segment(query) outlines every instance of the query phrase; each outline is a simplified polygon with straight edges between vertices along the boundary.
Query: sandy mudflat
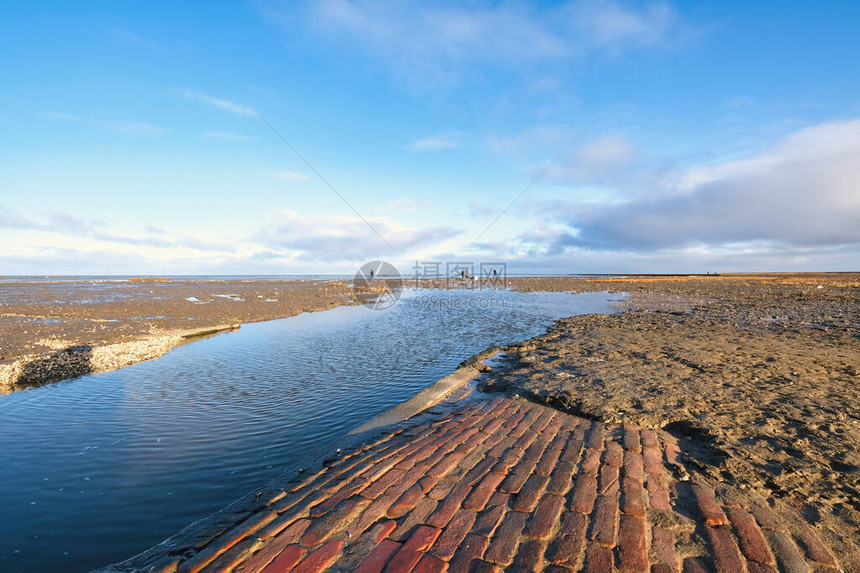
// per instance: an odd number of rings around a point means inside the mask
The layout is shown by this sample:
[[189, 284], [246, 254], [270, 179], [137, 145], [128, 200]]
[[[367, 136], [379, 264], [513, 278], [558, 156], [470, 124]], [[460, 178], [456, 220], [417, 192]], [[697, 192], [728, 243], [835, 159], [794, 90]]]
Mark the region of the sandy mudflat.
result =
[[184, 340], [178, 334], [197, 329], [282, 318], [305, 312], [321, 310], [344, 304], [354, 304], [354, 289], [338, 281], [288, 281], [250, 280], [173, 281], [50, 282], [0, 282], [0, 392], [87, 373], [108, 370], [159, 356]]
[[791, 502], [808, 502], [832, 541], [849, 553], [860, 552], [860, 274], [778, 275], [618, 280], [546, 279], [513, 279], [508, 282], [523, 290], [609, 290], [630, 292], [622, 314], [578, 316], [558, 322], [546, 335], [511, 347], [506, 363], [489, 380], [484, 389], [514, 392], [577, 415], [608, 422], [629, 422], [667, 430], [694, 445], [702, 472], [727, 484], [736, 485]]

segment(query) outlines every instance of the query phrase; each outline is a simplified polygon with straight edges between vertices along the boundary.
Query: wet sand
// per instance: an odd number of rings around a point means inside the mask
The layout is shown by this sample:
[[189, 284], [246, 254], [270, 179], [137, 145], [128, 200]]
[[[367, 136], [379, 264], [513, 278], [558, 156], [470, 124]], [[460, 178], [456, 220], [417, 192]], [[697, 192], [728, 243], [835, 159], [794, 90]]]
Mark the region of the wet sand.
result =
[[243, 323], [277, 319], [354, 303], [356, 290], [339, 281], [212, 280], [206, 281], [147, 280], [143, 281], [77, 282], [0, 282], [0, 393], [80, 375], [113, 369], [160, 356], [171, 348], [188, 340], [187, 335]]
[[508, 359], [481, 388], [485, 390], [515, 393], [579, 416], [608, 423], [626, 422], [667, 431], [692, 444], [700, 471], [715, 480], [793, 503], [807, 502], [814, 518], [840, 553], [856, 554], [860, 547], [860, 277], [856, 274], [777, 275], [615, 280], [523, 279], [509, 281], [522, 290], [610, 290], [630, 292], [621, 314], [580, 316], [560, 321], [545, 335], [508, 348]]

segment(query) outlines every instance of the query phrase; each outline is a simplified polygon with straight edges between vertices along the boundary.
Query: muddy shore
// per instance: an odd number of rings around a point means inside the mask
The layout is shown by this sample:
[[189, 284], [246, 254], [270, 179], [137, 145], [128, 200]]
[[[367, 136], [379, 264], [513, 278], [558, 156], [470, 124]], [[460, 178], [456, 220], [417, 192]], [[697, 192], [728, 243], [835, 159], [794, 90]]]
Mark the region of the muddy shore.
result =
[[516, 393], [567, 412], [598, 421], [628, 423], [663, 429], [692, 444], [701, 472], [719, 481], [792, 503], [806, 503], [834, 546], [851, 555], [860, 551], [860, 274], [650, 278], [626, 280], [526, 279], [512, 281], [522, 290], [615, 290], [628, 292], [624, 314], [578, 316], [558, 322], [546, 335], [507, 348], [508, 358], [481, 389]]
[[212, 280], [208, 281], [147, 280], [143, 281], [80, 281], [22, 282], [0, 282], [0, 393], [81, 375], [115, 369], [163, 355], [172, 348], [189, 340], [190, 336], [245, 323], [269, 320], [355, 303], [356, 290], [339, 281]]

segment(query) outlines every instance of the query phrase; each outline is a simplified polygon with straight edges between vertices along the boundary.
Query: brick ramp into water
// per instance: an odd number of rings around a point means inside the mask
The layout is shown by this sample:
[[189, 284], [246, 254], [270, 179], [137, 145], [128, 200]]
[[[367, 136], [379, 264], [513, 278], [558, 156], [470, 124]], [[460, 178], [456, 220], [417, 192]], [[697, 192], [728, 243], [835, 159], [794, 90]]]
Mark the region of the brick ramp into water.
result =
[[264, 503], [252, 516], [190, 553], [160, 561], [159, 570], [261, 572], [355, 571], [359, 572], [510, 571], [667, 572], [694, 571], [743, 572], [807, 571], [836, 572], [843, 565], [798, 513], [777, 512], [764, 499], [710, 485], [689, 476], [680, 459], [678, 442], [666, 433], [629, 426], [604, 426], [519, 399], [501, 397], [474, 402], [419, 426], [389, 434]]

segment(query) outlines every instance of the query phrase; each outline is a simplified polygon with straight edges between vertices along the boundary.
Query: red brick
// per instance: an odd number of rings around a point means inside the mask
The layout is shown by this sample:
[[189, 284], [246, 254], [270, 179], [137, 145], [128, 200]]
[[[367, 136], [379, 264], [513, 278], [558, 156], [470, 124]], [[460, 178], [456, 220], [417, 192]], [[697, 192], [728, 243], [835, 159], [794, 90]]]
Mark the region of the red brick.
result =
[[623, 492], [621, 509], [626, 514], [644, 517], [646, 515], [645, 510], [644, 489], [641, 481], [627, 477], [622, 480], [623, 488]]
[[660, 446], [657, 436], [656, 432], [652, 429], [642, 429], [641, 432], [641, 442], [643, 448], [659, 448]]
[[499, 496], [510, 497], [506, 494], [500, 494], [496, 493], [490, 500], [487, 507], [479, 514], [477, 519], [473, 528], [473, 533], [486, 536], [491, 536], [507, 511], [507, 501], [501, 501], [498, 503], [494, 503], [494, 497]]
[[371, 545], [377, 545], [384, 539], [388, 537], [397, 529], [397, 522], [394, 520], [388, 520], [376, 524], [362, 536]]
[[802, 529], [797, 538], [806, 553], [812, 561], [834, 568], [838, 568], [838, 564], [833, 556], [822, 542], [806, 527], [802, 525]]
[[236, 566], [248, 558], [262, 543], [255, 535], [244, 539], [222, 554], [208, 565], [203, 571], [206, 572], [214, 572], [233, 571]]
[[588, 514], [592, 510], [597, 493], [597, 481], [594, 476], [587, 474], [580, 474], [576, 481], [571, 504], [571, 509], [579, 512]]
[[523, 456], [522, 461], [530, 464], [531, 465], [536, 465], [541, 458], [549, 442], [547, 436], [537, 436], [535, 440], [526, 448]]
[[[749, 573], [779, 573], [779, 571], [773, 566], [760, 563], [753, 561], [747, 561], [747, 566]], [[816, 569], [813, 573], [842, 573], [836, 569], [825, 568], [827, 569]]]
[[754, 515], [756, 520], [762, 529], [770, 529], [774, 530], [785, 531], [784, 525], [768, 507], [758, 504], [751, 504], [749, 508], [750, 512]]
[[425, 554], [412, 571], [412, 573], [440, 573], [446, 571], [448, 568], [448, 563], [432, 555]]
[[508, 433], [508, 436], [516, 440], [522, 437], [534, 422], [537, 417], [537, 413], [535, 411], [531, 411], [526, 414], [522, 420], [512, 431]]
[[674, 533], [671, 531], [655, 525], [652, 529], [652, 537], [651, 548], [657, 560], [658, 561], [669, 566], [672, 572], [680, 570], [681, 563], [675, 547], [676, 541]]
[[558, 534], [550, 548], [549, 557], [552, 562], [558, 564], [563, 564], [576, 565], [581, 554], [585, 539], [587, 520], [586, 516], [582, 514], [573, 512], [564, 512], [561, 522]]
[[545, 450], [535, 469], [535, 473], [542, 475], [549, 475], [555, 467], [566, 443], [566, 434], [559, 433]]
[[336, 540], [331, 540], [316, 550], [311, 553], [300, 563], [293, 569], [293, 573], [316, 573], [324, 569], [334, 562], [341, 550], [343, 542]]
[[261, 570], [261, 573], [278, 573], [291, 570], [294, 567], [305, 557], [307, 551], [303, 546], [293, 544], [284, 548], [274, 560]]
[[462, 502], [472, 489], [466, 484], [455, 486], [445, 499], [439, 504], [434, 512], [428, 517], [427, 524], [438, 527], [444, 527], [459, 508]]
[[597, 475], [602, 452], [600, 450], [592, 449], [587, 449], [584, 457], [580, 471], [587, 474]]
[[693, 487], [694, 494], [697, 500], [698, 506], [707, 525], [714, 526], [728, 525], [729, 521], [725, 514], [717, 503], [714, 497], [713, 491], [705, 488], [699, 485], [694, 484]]
[[645, 447], [643, 451], [644, 465], [645, 472], [649, 474], [653, 474], [658, 476], [663, 474], [664, 472], [662, 461], [661, 453], [659, 449]]
[[709, 569], [705, 567], [701, 559], [694, 557], [686, 557], [683, 562], [683, 573], [710, 573]]
[[743, 558], [734, 537], [731, 533], [729, 529], [720, 527], [706, 527], [709, 539], [714, 550], [714, 560], [718, 573], [746, 573], [747, 569]]
[[504, 478], [506, 476], [493, 472], [489, 472], [484, 478], [471, 492], [462, 503], [463, 507], [476, 510], [481, 510], [486, 504]]
[[320, 543], [341, 529], [356, 515], [369, 505], [370, 501], [359, 496], [355, 496], [343, 502], [330, 512], [323, 517], [316, 519], [303, 536], [301, 541], [304, 546], [312, 547]]
[[527, 481], [516, 497], [512, 506], [515, 511], [532, 512], [537, 504], [546, 487], [549, 482], [549, 476], [532, 475]]
[[545, 494], [541, 499], [525, 531], [526, 536], [537, 539], [545, 539], [549, 538], [558, 520], [564, 505], [564, 499], [560, 496], [552, 494]]
[[497, 461], [493, 458], [488, 457], [477, 463], [473, 468], [468, 471], [460, 482], [469, 485], [473, 485], [482, 479], [490, 470]]
[[460, 479], [453, 474], [450, 474], [444, 478], [440, 479], [436, 486], [426, 495], [441, 502], [451, 491], [456, 486], [462, 483]]
[[583, 447], [583, 443], [581, 438], [574, 438], [569, 440], [565, 449], [561, 457], [561, 462], [577, 462], [580, 458]]
[[546, 547], [544, 542], [529, 539], [519, 545], [519, 549], [514, 559], [514, 563], [513, 568], [518, 572], [539, 572], [544, 570], [544, 559], [543, 557]]
[[646, 544], [646, 522], [644, 518], [628, 515], [622, 515], [620, 519], [620, 525], [618, 537], [619, 541], [619, 570], [624, 572], [647, 573], [649, 568]]
[[[469, 573], [500, 573], [504, 570], [502, 568], [494, 564], [481, 560], [474, 560], [470, 568], [468, 569]], [[466, 571], [465, 569], [462, 571]]]
[[492, 540], [484, 555], [485, 560], [502, 565], [506, 565], [510, 564], [516, 552], [517, 547], [528, 516], [519, 512], [509, 512], [506, 517], [496, 531]]
[[624, 449], [630, 452], [639, 452], [641, 449], [638, 428], [627, 424], [624, 424], [624, 435], [623, 439], [624, 443]]
[[671, 511], [670, 500], [668, 492], [666, 488], [655, 475], [648, 475], [647, 478], [646, 485], [649, 496], [649, 503], [652, 508], [659, 511]]
[[532, 464], [520, 463], [514, 467], [512, 472], [508, 473], [501, 485], [500, 491], [507, 493], [518, 493], [527, 480], [532, 474], [534, 467]]
[[469, 534], [461, 545], [450, 562], [450, 570], [453, 572], [464, 572], [470, 570], [470, 566], [474, 560], [481, 558], [486, 550], [489, 543], [489, 539], [483, 536]]
[[615, 545], [618, 515], [618, 501], [615, 497], [601, 496], [597, 500], [595, 509], [592, 515], [592, 526], [590, 539], [605, 546], [612, 547]]
[[400, 496], [387, 510], [386, 515], [391, 518], [396, 519], [404, 516], [413, 508], [424, 495], [424, 491], [420, 485], [416, 484], [411, 487]]
[[303, 519], [297, 520], [293, 519], [284, 523], [274, 522], [262, 530], [255, 533], [259, 538], [264, 540], [276, 536], [280, 539], [284, 538], [289, 539], [288, 544], [297, 542], [306, 529], [312, 522], [307, 519]]
[[584, 572], [589, 573], [613, 573], [613, 554], [611, 549], [595, 544], [590, 544], [586, 552]]
[[769, 548], [765, 539], [754, 519], [750, 514], [740, 509], [733, 508], [728, 511], [730, 519], [740, 543], [740, 545], [746, 558], [764, 564], [775, 565], [775, 559]]
[[623, 463], [623, 449], [619, 443], [611, 441], [606, 444], [606, 453], [604, 459], [605, 463], [618, 468], [622, 467]]
[[446, 455], [428, 470], [428, 476], [433, 477], [440, 478], [446, 475], [454, 469], [455, 469], [465, 456], [465, 454], [461, 452], [453, 452]]
[[436, 540], [441, 532], [438, 528], [426, 526], [419, 526], [413, 534], [393, 556], [386, 567], [386, 571], [396, 572], [403, 571], [411, 571], [420, 560], [428, 549]]
[[603, 449], [603, 444], [605, 432], [604, 425], [596, 422], [593, 426], [586, 442], [586, 447], [599, 450]]
[[404, 543], [403, 548], [408, 550], [421, 551], [425, 551], [429, 549], [437, 539], [442, 531], [438, 528], [424, 525], [418, 527], [409, 539], [409, 540]]
[[470, 510], [460, 509], [454, 516], [445, 528], [439, 538], [433, 546], [432, 553], [438, 557], [447, 561], [453, 556], [462, 541], [470, 531], [476, 519], [476, 513]]
[[404, 455], [398, 454], [388, 456], [384, 459], [377, 462], [362, 475], [367, 479], [374, 482], [402, 461]]
[[179, 563], [177, 570], [181, 573], [195, 573], [203, 568], [252, 532], [256, 530], [261, 522], [271, 521], [271, 512], [267, 511], [250, 517], [214, 539], [200, 551], [188, 560]]
[[546, 489], [549, 491], [563, 496], [570, 488], [572, 481], [572, 477], [576, 469], [575, 462], [569, 462], [562, 461], [555, 467], [550, 476], [550, 482]]
[[765, 534], [770, 546], [779, 566], [780, 570], [789, 571], [808, 571], [808, 565], [800, 550], [791, 539], [788, 535], [780, 531], [766, 530]]
[[591, 426], [589, 422], [581, 418], [573, 430], [573, 438], [581, 442], [584, 441], [586, 429]]
[[383, 517], [391, 502], [388, 498], [383, 497], [372, 501], [363, 512], [350, 523], [347, 526], [346, 530], [347, 537], [352, 538], [356, 537], [361, 534], [381, 517]]
[[554, 410], [547, 408], [543, 408], [541, 414], [532, 427], [533, 430], [539, 433], [543, 432], [549, 428], [556, 428], [551, 432], [554, 433], [560, 425], [559, 414]]
[[630, 451], [625, 452], [624, 461], [624, 476], [635, 479], [640, 481], [644, 480], [644, 471], [642, 454]]
[[391, 558], [400, 548], [401, 544], [388, 539], [383, 539], [361, 563], [355, 570], [354, 573], [381, 573], [387, 563]]
[[602, 495], [615, 495], [619, 489], [619, 469], [620, 468], [605, 464], [601, 466], [599, 477], [598, 492]]
[[664, 450], [667, 463], [671, 465], [681, 465], [680, 456], [680, 449], [677, 443], [668, 441], [665, 442]]
[[391, 485], [403, 477], [407, 473], [403, 470], [392, 468], [376, 481], [361, 492], [361, 495], [369, 499], [375, 499], [381, 495]]
[[287, 528], [284, 532], [273, 539], [245, 561], [235, 570], [239, 572], [255, 573], [259, 571], [280, 554], [290, 545], [297, 543], [312, 521], [304, 519], [295, 522]]
[[391, 533], [390, 537], [396, 541], [400, 541], [410, 535], [414, 527], [426, 523], [430, 514], [435, 511], [438, 503], [436, 500], [427, 497], [423, 497], [416, 505], [414, 509], [405, 516], [395, 530]]

